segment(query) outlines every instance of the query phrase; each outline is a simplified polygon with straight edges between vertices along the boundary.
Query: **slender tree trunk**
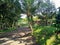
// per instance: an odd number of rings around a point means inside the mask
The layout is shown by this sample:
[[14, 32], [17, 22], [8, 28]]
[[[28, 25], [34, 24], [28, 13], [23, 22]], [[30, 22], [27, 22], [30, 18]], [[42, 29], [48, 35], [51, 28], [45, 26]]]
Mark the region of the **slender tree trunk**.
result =
[[48, 26], [48, 16], [46, 14], [46, 26]]
[[46, 20], [46, 27], [48, 25], [47, 18]]
[[34, 25], [33, 16], [31, 14], [31, 21], [32, 25]]
[[32, 32], [31, 34], [33, 35], [33, 30], [32, 21], [32, 19], [33, 21], [32, 16], [30, 12], [30, 7], [28, 3], [28, 5], [27, 16], [29, 26]]
[[32, 19], [31, 15], [27, 15], [28, 23], [30, 28], [32, 32], [32, 36], [33, 34], [33, 28], [32, 23]]

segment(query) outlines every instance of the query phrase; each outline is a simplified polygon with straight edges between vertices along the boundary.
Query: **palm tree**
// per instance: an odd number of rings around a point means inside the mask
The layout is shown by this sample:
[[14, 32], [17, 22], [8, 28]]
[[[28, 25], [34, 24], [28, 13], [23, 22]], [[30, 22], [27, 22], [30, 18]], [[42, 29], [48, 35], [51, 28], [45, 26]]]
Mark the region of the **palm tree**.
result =
[[38, 0], [20, 0], [21, 8], [24, 14], [25, 13], [27, 16], [29, 27], [30, 27], [32, 31], [32, 36], [33, 34], [33, 27], [32, 29], [33, 21], [33, 15], [35, 15], [35, 12], [36, 14], [38, 7], [39, 9], [40, 3], [40, 1]]
[[[48, 19], [52, 19], [52, 17], [56, 14], [56, 10], [55, 5], [51, 2], [49, 1], [51, 0], [46, 0], [45, 3], [41, 4], [41, 6], [39, 10], [42, 14], [42, 17], [45, 21], [46, 27], [48, 24]], [[39, 16], [41, 16], [40, 14]]]

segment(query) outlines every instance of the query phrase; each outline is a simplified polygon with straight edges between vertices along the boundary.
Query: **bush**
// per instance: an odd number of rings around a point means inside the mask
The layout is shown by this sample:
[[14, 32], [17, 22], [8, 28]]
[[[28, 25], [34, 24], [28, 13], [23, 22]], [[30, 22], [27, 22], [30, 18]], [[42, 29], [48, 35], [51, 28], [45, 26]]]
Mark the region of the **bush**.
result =
[[[36, 37], [36, 41], [38, 45], [44, 45], [53, 44], [51, 42], [54, 42], [55, 40], [55, 37], [53, 36], [55, 33], [55, 29], [56, 31], [55, 27], [46, 26], [42, 27], [44, 26], [36, 26], [38, 27], [34, 28], [34, 36]], [[53, 41], [51, 39], [52, 36], [54, 39]], [[49, 42], [48, 43], [48, 41], [49, 41]]]

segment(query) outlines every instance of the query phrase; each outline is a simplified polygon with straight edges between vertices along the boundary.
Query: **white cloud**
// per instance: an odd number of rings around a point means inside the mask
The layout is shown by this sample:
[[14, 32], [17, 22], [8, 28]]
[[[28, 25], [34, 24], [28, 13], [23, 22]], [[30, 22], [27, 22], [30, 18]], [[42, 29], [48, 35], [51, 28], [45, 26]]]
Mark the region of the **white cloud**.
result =
[[60, 0], [50, 0], [53, 1], [55, 4], [56, 8], [60, 7]]

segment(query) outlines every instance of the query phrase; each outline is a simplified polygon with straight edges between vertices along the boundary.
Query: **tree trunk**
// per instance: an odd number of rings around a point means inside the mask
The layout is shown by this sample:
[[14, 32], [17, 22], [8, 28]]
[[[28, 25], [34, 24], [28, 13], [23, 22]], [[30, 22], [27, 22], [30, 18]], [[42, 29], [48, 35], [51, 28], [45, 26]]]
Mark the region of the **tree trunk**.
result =
[[32, 22], [33, 18], [30, 12], [30, 6], [28, 4], [27, 16], [29, 26], [32, 32], [32, 36], [33, 34], [33, 29]]
[[46, 26], [48, 26], [48, 16], [46, 14]]
[[32, 15], [27, 15], [28, 23], [30, 28], [32, 32], [32, 36], [33, 35], [33, 31], [32, 20], [33, 20], [31, 16]]
[[46, 26], [48, 26], [48, 21], [47, 23], [48, 20], [46, 18]]

